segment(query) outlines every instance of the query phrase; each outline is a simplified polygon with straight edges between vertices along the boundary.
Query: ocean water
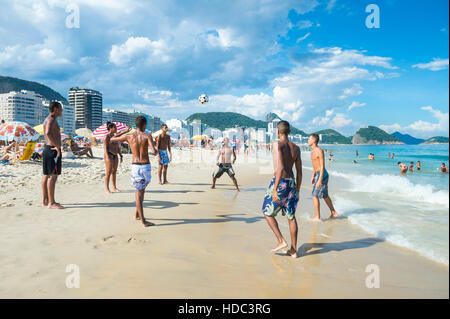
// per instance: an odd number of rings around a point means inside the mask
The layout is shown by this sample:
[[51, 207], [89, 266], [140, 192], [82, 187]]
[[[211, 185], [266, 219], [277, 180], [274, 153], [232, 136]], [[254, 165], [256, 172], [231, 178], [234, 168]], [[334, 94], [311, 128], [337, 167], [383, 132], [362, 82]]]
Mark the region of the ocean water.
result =
[[[449, 145], [348, 145], [320, 145], [324, 149], [331, 149], [333, 155], [333, 161], [329, 161], [327, 152], [325, 164], [330, 174], [330, 195], [338, 212], [347, 218], [349, 222], [358, 226], [368, 233], [383, 239], [395, 245], [412, 250], [436, 262], [448, 265], [449, 253], [449, 175], [440, 173], [439, 169], [442, 162], [449, 164]], [[422, 167], [420, 171], [408, 172], [406, 176], [401, 176], [397, 165], [397, 161], [403, 161], [408, 165], [412, 161], [416, 164], [417, 160], [421, 161]], [[310, 152], [302, 150], [302, 157], [304, 172], [308, 182], [312, 171]], [[327, 216], [326, 205], [322, 204], [320, 210]], [[368, 159], [369, 152], [376, 156], [374, 162]], [[388, 153], [395, 153], [395, 159], [388, 158]], [[358, 149], [359, 157], [355, 154]]]

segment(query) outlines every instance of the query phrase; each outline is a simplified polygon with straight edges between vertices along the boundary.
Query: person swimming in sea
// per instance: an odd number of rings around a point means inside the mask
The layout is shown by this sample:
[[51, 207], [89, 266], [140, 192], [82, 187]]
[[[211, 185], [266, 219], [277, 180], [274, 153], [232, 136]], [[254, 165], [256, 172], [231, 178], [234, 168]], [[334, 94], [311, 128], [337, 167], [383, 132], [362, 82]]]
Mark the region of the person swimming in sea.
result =
[[448, 168], [445, 163], [442, 163], [441, 167], [440, 168], [441, 173], [446, 174], [449, 172], [448, 169]]
[[400, 172], [402, 175], [406, 175], [407, 171], [408, 171], [408, 167], [405, 163], [401, 162], [399, 162], [397, 163], [399, 168], [400, 168]]
[[416, 168], [419, 172], [421, 169], [421, 162], [419, 161], [417, 161]]
[[409, 170], [410, 172], [414, 172], [414, 162], [411, 161], [410, 163]]
[[322, 197], [329, 208], [331, 213], [331, 218], [335, 218], [339, 216], [335, 209], [331, 200], [328, 193], [328, 185], [329, 175], [325, 167], [324, 154], [323, 150], [318, 147], [319, 137], [317, 134], [310, 134], [308, 141], [308, 145], [312, 147], [311, 155], [311, 159], [313, 167], [311, 182], [313, 186], [312, 195], [313, 203], [315, 210], [316, 216], [312, 219], [317, 221], [320, 220], [320, 204], [319, 199]]

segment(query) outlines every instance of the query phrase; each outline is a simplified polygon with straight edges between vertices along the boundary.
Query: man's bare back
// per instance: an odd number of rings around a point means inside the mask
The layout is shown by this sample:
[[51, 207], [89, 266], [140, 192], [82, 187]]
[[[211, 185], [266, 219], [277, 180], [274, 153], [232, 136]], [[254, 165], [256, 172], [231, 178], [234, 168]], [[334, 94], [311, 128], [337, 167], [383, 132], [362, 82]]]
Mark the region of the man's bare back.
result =
[[[277, 170], [278, 166], [278, 161], [281, 157], [283, 163], [284, 170], [283, 170], [281, 178], [293, 178], [294, 176], [292, 169], [297, 159], [300, 154], [300, 147], [289, 141], [285, 143], [277, 142], [273, 143], [273, 149], [272, 156], [273, 154], [274, 171], [274, 175]], [[281, 152], [281, 156], [280, 158], [277, 152]]]
[[148, 152], [149, 144], [153, 154], [156, 154], [153, 144], [153, 139], [151, 135], [143, 132], [137, 132], [127, 135], [127, 140], [131, 148], [132, 152], [132, 163], [135, 164], [137, 163], [142, 164], [146, 164], [150, 163]]

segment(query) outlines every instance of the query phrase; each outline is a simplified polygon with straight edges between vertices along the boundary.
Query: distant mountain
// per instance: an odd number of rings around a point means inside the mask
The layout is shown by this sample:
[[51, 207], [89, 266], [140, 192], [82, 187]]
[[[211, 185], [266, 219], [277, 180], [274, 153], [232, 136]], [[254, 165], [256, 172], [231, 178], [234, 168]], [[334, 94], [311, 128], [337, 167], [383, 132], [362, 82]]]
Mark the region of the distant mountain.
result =
[[398, 138], [401, 141], [406, 144], [410, 145], [414, 145], [422, 143], [426, 140], [422, 139], [419, 139], [412, 136], [408, 134], [403, 134], [397, 131], [397, 132], [392, 133], [391, 135]]
[[278, 119], [282, 120], [281, 119], [277, 114], [273, 113], [269, 113], [265, 115], [264, 121], [268, 123], [268, 122], [272, 122], [274, 119]]
[[36, 82], [28, 81], [12, 77], [8, 77], [0, 76], [0, 93], [7, 93], [11, 91], [17, 91], [24, 90], [33, 91], [41, 95], [46, 99], [50, 101], [53, 100], [58, 100], [68, 105], [68, 101], [60, 94], [47, 86]]
[[449, 144], [449, 137], [437, 136], [435, 137], [433, 137], [423, 142], [422, 144]]
[[366, 128], [361, 128], [357, 131], [353, 137], [352, 142], [354, 144], [368, 144], [372, 145], [387, 144], [405, 144], [396, 137], [389, 134], [383, 130], [377, 127], [373, 126], [369, 126]]
[[352, 139], [344, 136], [338, 132], [332, 129], [324, 129], [326, 130], [321, 130], [317, 132], [314, 133], [318, 134], [322, 134], [323, 136], [323, 142], [321, 143], [332, 144], [352, 144]]
[[[256, 120], [249, 117], [238, 113], [232, 112], [208, 112], [206, 113], [195, 113], [189, 116], [186, 120], [191, 121], [195, 120], [199, 120], [210, 127], [213, 127], [221, 130], [225, 130], [227, 128], [232, 128], [236, 126], [248, 127], [263, 128], [267, 129], [267, 125], [266, 121]], [[291, 127], [291, 134], [300, 134], [306, 136], [307, 134], [303, 131], [292, 126]]]

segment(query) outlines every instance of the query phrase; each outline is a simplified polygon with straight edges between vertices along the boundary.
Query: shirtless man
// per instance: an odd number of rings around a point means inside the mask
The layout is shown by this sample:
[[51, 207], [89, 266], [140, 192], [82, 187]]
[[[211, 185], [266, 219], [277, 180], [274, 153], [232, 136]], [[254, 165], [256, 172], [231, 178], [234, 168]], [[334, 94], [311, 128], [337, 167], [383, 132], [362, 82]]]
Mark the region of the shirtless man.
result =
[[311, 181], [312, 186], [313, 184], [312, 198], [316, 216], [311, 220], [320, 221], [320, 204], [319, 199], [322, 197], [329, 208], [331, 212], [331, 218], [335, 218], [339, 216], [335, 210], [332, 202], [328, 194], [328, 182], [329, 176], [327, 171], [325, 168], [324, 154], [323, 150], [318, 147], [319, 137], [317, 134], [310, 134], [308, 141], [308, 145], [312, 147], [311, 155], [311, 159], [313, 167], [313, 171]]
[[[291, 247], [286, 253], [292, 257], [297, 259], [297, 238], [298, 228], [295, 215], [302, 179], [302, 166], [300, 148], [296, 145], [288, 140], [288, 136], [290, 133], [290, 124], [286, 121], [280, 121], [277, 126], [279, 142], [274, 142], [272, 149], [274, 168], [274, 176], [266, 192], [262, 208], [263, 213], [267, 222], [274, 233], [278, 241], [277, 246], [271, 251], [274, 252], [288, 247], [287, 243], [280, 231], [275, 217], [281, 210], [283, 215], [287, 215], [289, 225], [291, 240]], [[296, 168], [296, 178], [294, 178], [293, 168], [294, 164]]]
[[408, 166], [404, 163], [402, 162], [398, 162], [398, 167], [400, 168], [400, 172], [402, 175], [406, 175], [406, 174], [408, 170]]
[[[159, 164], [158, 171], [159, 184], [171, 184], [167, 180], [167, 173], [168, 165], [172, 159], [171, 148], [171, 143], [170, 136], [167, 134], [168, 128], [166, 124], [162, 124], [161, 127], [162, 132], [156, 139], [156, 146], [158, 153], [158, 160]], [[163, 182], [161, 179], [161, 175], [163, 175]]]
[[51, 209], [64, 209], [64, 207], [55, 201], [55, 187], [58, 175], [60, 175], [62, 170], [61, 147], [61, 137], [60, 128], [57, 121], [57, 118], [62, 115], [63, 110], [62, 106], [59, 102], [53, 101], [49, 104], [50, 113], [43, 123], [45, 142], [45, 146], [43, 152], [43, 175], [42, 183], [43, 205]]
[[[234, 149], [229, 145], [229, 138], [224, 138], [223, 142], [223, 146], [219, 149], [216, 160], [216, 165], [219, 167], [217, 171], [213, 173], [212, 180], [212, 184], [211, 188], [215, 190], [215, 184], [217, 179], [219, 178], [226, 172], [232, 180], [237, 191], [240, 191], [235, 177], [235, 173], [233, 169], [232, 164], [234, 164], [236, 160], [236, 154]], [[231, 162], [231, 156], [233, 156], [233, 160]], [[219, 159], [221, 160], [219, 163]]]
[[414, 172], [414, 162], [410, 162], [409, 170], [410, 172]]
[[416, 168], [419, 172], [421, 169], [421, 162], [419, 161], [417, 161]]
[[120, 143], [116, 142], [112, 143], [110, 139], [115, 136], [118, 137], [130, 131], [131, 127], [116, 135], [117, 131], [116, 125], [112, 122], [107, 122], [107, 128], [109, 132], [105, 137], [103, 142], [104, 146], [104, 158], [106, 170], [105, 181], [106, 193], [110, 194], [112, 193], [109, 188], [109, 184], [110, 178], [112, 181], [112, 186], [113, 192], [120, 192], [116, 185], [116, 178], [117, 170], [119, 162], [119, 155], [121, 163], [123, 161], [123, 157], [121, 151], [121, 147]]
[[444, 173], [445, 174], [449, 172], [448, 169], [448, 168], [445, 163], [442, 163], [441, 167], [440, 168], [441, 173]]
[[153, 223], [146, 221], [143, 211], [143, 205], [145, 190], [151, 180], [151, 166], [148, 153], [148, 148], [150, 147], [152, 154], [156, 156], [156, 151], [153, 145], [153, 140], [151, 134], [145, 133], [147, 122], [146, 118], [142, 116], [138, 116], [135, 121], [136, 127], [136, 132], [116, 137], [109, 138], [111, 143], [127, 141], [131, 148], [132, 152], [131, 181], [131, 185], [135, 190], [136, 207], [135, 220], [141, 220], [144, 227], [153, 226]]

